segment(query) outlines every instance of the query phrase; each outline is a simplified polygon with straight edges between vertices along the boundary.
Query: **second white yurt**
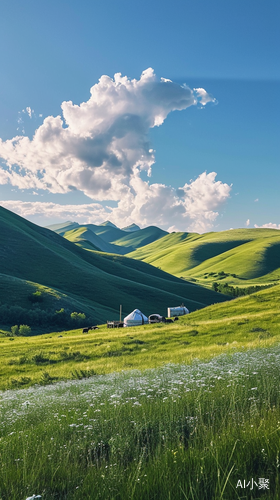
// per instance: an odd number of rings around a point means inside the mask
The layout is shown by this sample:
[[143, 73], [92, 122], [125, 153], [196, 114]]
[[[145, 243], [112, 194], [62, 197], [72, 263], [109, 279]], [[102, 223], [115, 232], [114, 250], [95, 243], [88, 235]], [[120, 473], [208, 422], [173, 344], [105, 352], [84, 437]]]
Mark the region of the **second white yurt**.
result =
[[144, 324], [148, 323], [148, 319], [140, 310], [136, 309], [129, 314], [129, 315], [124, 318], [124, 327], [135, 326], [143, 325]]

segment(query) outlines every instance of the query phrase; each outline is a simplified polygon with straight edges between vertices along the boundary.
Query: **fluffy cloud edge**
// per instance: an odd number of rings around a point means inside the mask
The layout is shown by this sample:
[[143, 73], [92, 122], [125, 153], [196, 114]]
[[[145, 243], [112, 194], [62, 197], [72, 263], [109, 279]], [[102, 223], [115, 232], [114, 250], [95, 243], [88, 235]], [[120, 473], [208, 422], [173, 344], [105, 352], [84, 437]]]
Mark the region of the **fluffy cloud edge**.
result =
[[254, 224], [254, 227], [257, 228], [267, 228], [280, 230], [280, 224], [273, 223], [269, 222], [269, 223], [264, 224], [260, 226], [256, 224]]
[[41, 216], [63, 220], [75, 219], [78, 223], [100, 223], [108, 218], [119, 227], [135, 223], [141, 227], [146, 227], [150, 225], [156, 225], [168, 230], [187, 231], [203, 233], [211, 229], [219, 214], [217, 210], [229, 197], [231, 188], [228, 184], [215, 180], [217, 174], [213, 172], [208, 174], [204, 172], [193, 181], [178, 189], [162, 184], [150, 184], [140, 178], [134, 181], [134, 193], [128, 193], [126, 197], [119, 201], [116, 207], [105, 206], [100, 203], [92, 203], [76, 205], [64, 205], [51, 202], [8, 200], [1, 203], [4, 207], [26, 218]]

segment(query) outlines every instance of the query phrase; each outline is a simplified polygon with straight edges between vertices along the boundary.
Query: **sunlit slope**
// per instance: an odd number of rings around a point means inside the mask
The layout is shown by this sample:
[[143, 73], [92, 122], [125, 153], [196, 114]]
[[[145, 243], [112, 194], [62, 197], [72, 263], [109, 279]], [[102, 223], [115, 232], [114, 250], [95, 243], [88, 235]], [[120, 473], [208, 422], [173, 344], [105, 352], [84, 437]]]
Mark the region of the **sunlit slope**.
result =
[[[0, 255], [0, 272], [9, 276], [31, 281], [60, 291], [81, 302], [91, 303], [96, 309], [99, 317], [99, 307], [113, 310], [117, 312], [121, 303], [125, 314], [136, 308], [140, 308], [147, 314], [158, 312], [166, 315], [166, 308], [171, 305], [178, 305], [183, 301], [191, 311], [209, 304], [225, 300], [224, 296], [191, 284], [163, 272], [145, 263], [120, 256], [86, 251], [66, 239], [47, 229], [39, 227], [3, 208], [0, 208], [0, 232], [1, 236]], [[106, 321], [107, 317], [101, 315], [100, 321]], [[5, 302], [9, 302], [8, 295]]]
[[237, 249], [233, 249], [223, 253], [211, 259], [210, 262], [204, 262], [193, 269], [194, 273], [201, 274], [207, 271], [216, 273], [222, 271], [229, 273], [236, 273], [240, 278], [250, 280], [259, 279], [270, 280], [276, 280], [280, 279], [280, 244], [279, 237], [274, 238], [261, 238], [254, 241], [242, 244]]
[[240, 229], [216, 233], [207, 233], [202, 235], [187, 233], [172, 233], [159, 240], [128, 255], [133, 258], [137, 258], [178, 276], [190, 276], [198, 277], [205, 273], [215, 273], [223, 271], [227, 273], [236, 274], [239, 278], [253, 280], [262, 278], [266, 280], [280, 279], [280, 232], [272, 229]]
[[63, 236], [66, 231], [71, 231], [72, 229], [79, 228], [79, 224], [75, 222], [67, 221], [66, 222], [55, 224], [54, 224], [47, 226], [47, 229], [49, 229]]
[[[194, 360], [210, 359], [222, 353], [230, 354], [247, 349], [272, 346], [278, 344], [280, 339], [279, 326], [280, 313], [279, 302], [280, 285], [221, 304], [216, 304], [184, 316], [170, 324], [163, 323], [139, 326], [126, 329], [107, 329], [105, 325], [100, 325], [98, 330], [90, 333], [85, 337], [80, 329], [64, 331], [62, 337], [48, 334], [41, 337], [39, 349], [40, 355], [46, 360], [48, 373], [57, 380], [73, 378], [74, 372], [78, 378], [80, 370], [87, 371], [92, 370], [96, 373], [106, 373], [132, 369], [154, 368], [169, 363], [190, 363]], [[38, 355], [38, 340], [33, 337], [16, 337], [11, 348], [9, 341], [0, 330], [0, 389], [6, 389], [11, 377], [15, 377], [21, 385], [39, 383], [44, 367], [31, 361]], [[20, 375], [29, 376], [29, 380], [21, 382]], [[65, 363], [65, 349], [68, 353], [68, 359]], [[76, 359], [74, 353], [79, 354]]]
[[265, 331], [279, 335], [279, 328], [280, 310], [279, 305], [280, 285], [276, 285], [253, 294], [238, 298], [222, 304], [216, 304], [199, 311], [194, 312], [185, 319], [182, 318], [182, 322], [201, 325], [211, 334], [213, 328], [218, 331], [220, 329], [220, 335], [233, 332], [238, 339], [240, 333], [246, 332], [251, 333], [252, 339], [256, 337], [256, 333], [261, 334]]

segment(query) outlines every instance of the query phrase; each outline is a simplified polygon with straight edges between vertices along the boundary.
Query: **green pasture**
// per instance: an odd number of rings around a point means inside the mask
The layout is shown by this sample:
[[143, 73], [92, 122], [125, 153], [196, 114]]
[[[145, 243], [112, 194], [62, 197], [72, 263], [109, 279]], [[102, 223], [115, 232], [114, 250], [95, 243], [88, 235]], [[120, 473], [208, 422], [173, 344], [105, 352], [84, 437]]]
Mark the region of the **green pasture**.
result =
[[0, 342], [0, 388], [21, 387], [37, 384], [51, 383], [53, 381], [88, 377], [94, 373], [103, 374], [132, 369], [147, 369], [162, 366], [168, 362], [189, 364], [196, 360], [208, 360], [220, 354], [276, 345], [280, 339], [280, 308], [278, 299], [280, 287], [276, 286], [252, 295], [208, 307], [185, 316], [170, 324], [145, 325], [131, 328], [109, 329], [104, 325], [95, 330], [83, 334], [81, 328], [77, 330], [50, 333], [34, 337], [6, 337], [4, 329]]

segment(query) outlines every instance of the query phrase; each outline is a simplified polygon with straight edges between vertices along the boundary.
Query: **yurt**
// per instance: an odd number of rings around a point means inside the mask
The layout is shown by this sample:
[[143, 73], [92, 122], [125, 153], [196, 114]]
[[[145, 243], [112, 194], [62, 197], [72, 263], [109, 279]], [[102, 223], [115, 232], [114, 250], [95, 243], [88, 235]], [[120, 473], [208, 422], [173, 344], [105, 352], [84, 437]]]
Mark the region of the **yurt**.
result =
[[124, 327], [135, 326], [143, 325], [144, 324], [148, 323], [148, 318], [138, 309], [136, 309], [124, 318]]
[[189, 310], [183, 305], [176, 307], [171, 307], [167, 309], [168, 314], [168, 318], [174, 317], [176, 316], [180, 316], [184, 315], [189, 314]]

